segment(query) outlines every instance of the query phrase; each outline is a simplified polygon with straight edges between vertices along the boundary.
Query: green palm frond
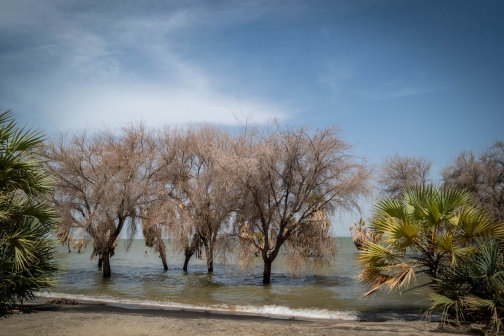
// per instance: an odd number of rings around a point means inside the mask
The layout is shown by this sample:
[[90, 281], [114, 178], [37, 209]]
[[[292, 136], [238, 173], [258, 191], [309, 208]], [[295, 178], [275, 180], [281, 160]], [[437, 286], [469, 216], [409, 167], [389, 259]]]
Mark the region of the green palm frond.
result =
[[436, 250], [439, 251], [447, 253], [454, 254], [453, 253], [455, 249], [453, 239], [453, 235], [448, 232], [445, 232], [442, 236], [438, 237], [435, 243]]
[[430, 312], [441, 311], [446, 318], [450, 315], [455, 317], [456, 321], [466, 321], [470, 323], [477, 322], [486, 325], [487, 330], [496, 333], [502, 328], [502, 320], [504, 316], [504, 299], [502, 295], [504, 291], [504, 251], [499, 249], [499, 241], [486, 238], [475, 240], [476, 250], [472, 253], [466, 254], [462, 259], [463, 261], [452, 266], [447, 270], [443, 279], [435, 279], [434, 284], [435, 293], [431, 295], [431, 303]]
[[[502, 309], [504, 289], [504, 260], [497, 239], [504, 239], [504, 224], [495, 222], [482, 210], [473, 204], [467, 191], [429, 186], [424, 187], [418, 186], [405, 191], [396, 199], [383, 199], [376, 203], [371, 221], [373, 231], [379, 233], [381, 238], [379, 242], [365, 244], [358, 257], [358, 262], [363, 268], [359, 275], [360, 281], [367, 287], [366, 296], [383, 289], [392, 290], [404, 290], [413, 284], [418, 277], [427, 275], [430, 280], [427, 284], [434, 290], [430, 297], [432, 304], [431, 311], [441, 311], [447, 317], [449, 313], [460, 323], [469, 321], [491, 321], [492, 328], [499, 328], [499, 319], [504, 318]], [[487, 245], [488, 240], [494, 245]]]
[[35, 292], [48, 287], [52, 285], [52, 277], [57, 269], [53, 260], [54, 246], [50, 238], [50, 233], [54, 228], [57, 221], [56, 213], [42, 200], [51, 189], [52, 179], [41, 166], [41, 162], [37, 157], [37, 147], [42, 144], [43, 137], [38, 131], [19, 129], [13, 119], [11, 111], [0, 113], [0, 311], [7, 309], [17, 302], [21, 302], [35, 298]]
[[471, 199], [470, 194], [465, 190], [461, 190], [446, 188], [442, 188], [440, 192], [440, 202], [441, 207], [440, 209], [444, 216], [450, 214], [453, 210], [463, 206], [471, 203]]
[[365, 265], [371, 265], [374, 267], [378, 266], [381, 267], [393, 263], [397, 260], [397, 256], [388, 249], [382, 245], [367, 241], [365, 243], [365, 247], [358, 255], [358, 262]]
[[35, 257], [33, 249], [33, 243], [34, 237], [31, 233], [21, 229], [13, 234], [9, 236], [4, 237], [5, 241], [10, 245], [14, 252], [14, 265], [17, 270], [22, 270], [26, 269], [29, 263], [33, 261]]
[[466, 256], [476, 251], [476, 247], [464, 247], [460, 248], [454, 248], [452, 252], [452, 264], [455, 265], [459, 260], [463, 260]]
[[469, 242], [479, 237], [489, 237], [500, 238], [504, 237], [504, 227], [502, 224], [492, 221], [484, 211], [478, 208], [470, 207], [465, 206], [461, 208], [456, 215], [452, 218], [451, 223], [459, 227], [460, 233], [460, 239], [464, 242]]
[[413, 221], [409, 220], [409, 218], [404, 218], [400, 220], [397, 220], [393, 218], [388, 218], [384, 223], [383, 227], [384, 229], [384, 242], [389, 245], [394, 245], [398, 252], [404, 253], [407, 248], [412, 246], [417, 240], [422, 228]]
[[401, 203], [397, 200], [389, 198], [387, 198], [377, 202], [374, 207], [375, 213], [375, 217], [380, 217], [386, 215], [390, 217], [397, 218], [402, 218], [406, 216], [405, 211]]

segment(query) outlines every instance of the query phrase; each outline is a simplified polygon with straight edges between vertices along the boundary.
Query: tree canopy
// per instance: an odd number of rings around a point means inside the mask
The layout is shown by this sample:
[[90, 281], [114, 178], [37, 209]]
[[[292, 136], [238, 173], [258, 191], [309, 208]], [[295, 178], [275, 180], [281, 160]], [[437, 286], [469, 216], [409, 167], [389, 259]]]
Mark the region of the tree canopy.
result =
[[504, 142], [495, 140], [494, 144], [484, 150], [478, 158], [472, 151], [464, 151], [459, 154], [452, 163], [443, 169], [442, 174], [444, 184], [453, 188], [460, 188], [467, 189], [471, 194], [474, 201], [478, 204], [483, 207], [493, 216], [504, 223]]
[[245, 130], [238, 141], [231, 157], [220, 165], [228, 168], [231, 178], [239, 183], [243, 202], [237, 217], [238, 224], [235, 228], [241, 245], [242, 260], [247, 260], [250, 256], [260, 255], [263, 260], [263, 283], [269, 283], [271, 278], [271, 266], [281, 250], [292, 259], [316, 261], [330, 261], [334, 254], [329, 216], [336, 211], [356, 209], [358, 198], [366, 194], [369, 172], [365, 163], [349, 154], [350, 146], [339, 137], [337, 128], [318, 129], [311, 135], [306, 128], [278, 128], [255, 130]]
[[432, 164], [432, 161], [424, 157], [416, 157], [396, 154], [385, 157], [378, 173], [378, 180], [379, 190], [382, 195], [387, 197], [396, 198], [407, 188], [417, 185], [425, 186], [429, 181], [429, 176]]

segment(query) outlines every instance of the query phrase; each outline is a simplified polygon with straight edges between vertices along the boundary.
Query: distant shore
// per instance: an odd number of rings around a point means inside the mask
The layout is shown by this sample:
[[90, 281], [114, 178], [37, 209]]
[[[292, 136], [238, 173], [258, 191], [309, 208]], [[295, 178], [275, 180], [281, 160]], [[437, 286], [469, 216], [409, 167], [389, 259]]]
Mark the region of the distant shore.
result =
[[439, 328], [439, 323], [419, 321], [369, 322], [329, 320], [281, 319], [239, 314], [224, 314], [212, 312], [129, 308], [93, 303], [81, 303], [75, 306], [56, 304], [33, 303], [29, 313], [16, 313], [0, 318], [0, 336], [25, 335], [49, 336], [78, 335], [165, 335], [268, 335], [274, 336], [313, 335], [355, 335], [360, 336], [383, 335], [444, 335], [465, 334], [462, 330]]

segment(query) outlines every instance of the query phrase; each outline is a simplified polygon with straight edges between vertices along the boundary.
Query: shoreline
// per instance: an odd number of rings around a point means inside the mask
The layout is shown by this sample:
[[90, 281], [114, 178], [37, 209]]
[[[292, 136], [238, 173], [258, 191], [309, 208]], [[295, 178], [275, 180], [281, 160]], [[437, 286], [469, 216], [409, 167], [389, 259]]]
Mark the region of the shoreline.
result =
[[466, 334], [462, 330], [439, 328], [439, 323], [422, 321], [400, 321], [378, 322], [267, 317], [248, 314], [239, 314], [216, 312], [136, 307], [121, 307], [104, 303], [79, 302], [79, 305], [50, 304], [36, 302], [25, 305], [32, 310], [27, 313], [14, 313], [0, 319], [0, 335], [46, 335], [50, 336], [69, 335], [177, 335], [185, 334], [216, 335], [283, 335], [287, 336], [298, 335], [356, 335], [360, 336], [383, 335], [443, 335]]
[[[351, 321], [378, 322], [411, 321], [421, 321], [425, 320], [423, 309], [419, 307], [403, 308], [382, 308], [359, 310], [330, 310], [322, 308], [295, 308], [272, 304], [260, 305], [203, 305], [173, 302], [167, 301], [145, 301], [137, 299], [118, 299], [107, 297], [93, 297], [64, 293], [45, 293], [33, 302], [40, 303], [53, 299], [63, 298], [75, 300], [82, 303], [97, 304], [102, 304], [130, 309], [143, 309], [168, 310], [198, 312], [209, 312], [214, 314], [256, 316], [281, 319], [292, 319], [320, 321]], [[439, 321], [439, 316], [432, 316], [432, 321]]]
[[[142, 303], [134, 302], [134, 303], [110, 301], [98, 299], [82, 299], [73, 295], [63, 295], [61, 296], [41, 296], [33, 301], [32, 304], [44, 304], [48, 301], [61, 298], [69, 299], [78, 301], [80, 305], [93, 305], [115, 307], [131, 310], [178, 311], [192, 313], [209, 313], [217, 315], [242, 316], [266, 318], [284, 320], [289, 320], [324, 321], [362, 321], [381, 322], [379, 320], [352, 318], [343, 315], [345, 311], [339, 312], [335, 311], [334, 314], [342, 313], [341, 317], [334, 318], [314, 317], [303, 315], [296, 315], [273, 313], [265, 313], [249, 311], [222, 308], [211, 306], [202, 307], [180, 304], [168, 305], [166, 302], [161, 304], [149, 303]], [[421, 320], [416, 318], [413, 320]]]

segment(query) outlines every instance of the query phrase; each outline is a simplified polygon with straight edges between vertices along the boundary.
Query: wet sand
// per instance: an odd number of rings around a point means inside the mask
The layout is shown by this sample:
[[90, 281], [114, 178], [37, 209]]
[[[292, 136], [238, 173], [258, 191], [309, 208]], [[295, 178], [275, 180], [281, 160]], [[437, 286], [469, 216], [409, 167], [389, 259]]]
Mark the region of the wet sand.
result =
[[419, 321], [401, 322], [371, 322], [283, 319], [246, 315], [218, 314], [220, 313], [149, 309], [132, 309], [101, 304], [82, 303], [76, 306], [53, 304], [45, 304], [37, 303], [30, 305], [31, 311], [27, 313], [14, 313], [6, 317], [0, 317], [0, 335], [10, 336], [19, 335], [55, 336], [78, 335], [108, 336], [117, 335], [227, 335], [235, 336], [250, 335], [292, 336], [297, 335], [355, 335], [360, 336], [383, 335], [444, 335], [465, 334], [460, 330], [444, 329], [439, 328], [439, 323]]

